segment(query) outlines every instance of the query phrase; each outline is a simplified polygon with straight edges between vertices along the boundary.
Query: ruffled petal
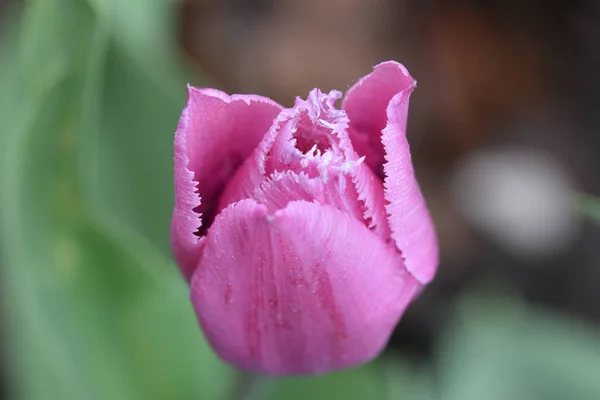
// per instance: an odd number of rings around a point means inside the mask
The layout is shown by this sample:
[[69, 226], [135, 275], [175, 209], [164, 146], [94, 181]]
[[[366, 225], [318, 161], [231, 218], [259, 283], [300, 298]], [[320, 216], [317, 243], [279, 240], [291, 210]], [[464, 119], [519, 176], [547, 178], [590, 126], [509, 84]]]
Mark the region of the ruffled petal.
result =
[[366, 156], [366, 163], [376, 171], [380, 171], [384, 177], [386, 208], [393, 239], [404, 256], [406, 269], [422, 283], [427, 283], [433, 278], [438, 264], [438, 248], [435, 230], [415, 176], [406, 135], [406, 126], [408, 111], [409, 97], [416, 83], [403, 65], [389, 60], [374, 67], [374, 71], [357, 82], [347, 93], [342, 105], [350, 119], [350, 137], [358, 153]]
[[388, 123], [383, 131], [382, 140], [385, 149], [387, 162], [384, 166], [385, 176], [385, 197], [388, 202], [387, 209], [389, 223], [394, 241], [403, 254], [406, 268], [419, 282], [425, 284], [432, 280], [437, 268], [439, 260], [437, 239], [433, 222], [415, 176], [408, 142], [406, 136], [406, 126], [408, 114], [409, 97], [414, 87], [410, 86], [393, 97], [387, 108]]
[[351, 165], [358, 162], [358, 158], [352, 147], [345, 131], [348, 122], [345, 112], [334, 109], [333, 104], [342, 94], [336, 91], [325, 94], [314, 88], [305, 101], [297, 97], [295, 106], [280, 113], [269, 132], [265, 135], [252, 156], [248, 158], [244, 164], [230, 181], [220, 200], [219, 209], [225, 208], [233, 202], [250, 197], [259, 186], [274, 173], [288, 171], [307, 174], [311, 178], [322, 177], [325, 182], [333, 170], [339, 171], [344, 163]]
[[286, 208], [272, 213], [253, 200], [245, 200], [227, 207], [218, 215], [207, 236], [207, 243], [192, 281], [191, 295], [199, 320], [210, 343], [223, 359], [243, 369], [271, 374], [319, 374], [363, 363], [373, 358], [382, 350], [398, 320], [420, 286], [402, 267], [402, 259], [396, 250], [382, 241], [360, 222], [335, 208], [301, 201], [289, 203]]
[[409, 86], [414, 86], [416, 83], [403, 65], [393, 61], [386, 61], [375, 66], [373, 72], [360, 79], [357, 83], [348, 90], [342, 104], [342, 109], [346, 111], [350, 120], [349, 134], [355, 149], [360, 156], [366, 156], [366, 163], [372, 170], [381, 175], [385, 154], [381, 139], [381, 133], [387, 122], [386, 109], [392, 97]]
[[[347, 183], [347, 177], [336, 177], [325, 182], [320, 178], [311, 178], [303, 172], [297, 174], [291, 171], [273, 173], [269, 179], [265, 180], [257, 190], [252, 194], [251, 198], [262, 204], [266, 205], [270, 212], [286, 207], [288, 203], [299, 200], [332, 206], [362, 222], [383, 240], [386, 241], [390, 236], [387, 220], [383, 219], [383, 223], [376, 225], [374, 221], [381, 216], [385, 217], [384, 198], [382, 184], [377, 178], [372, 176], [372, 180], [364, 182], [364, 189], [361, 181], [361, 194], [375, 192], [377, 197], [361, 197], [356, 191], [355, 187]], [[370, 211], [376, 208], [368, 208], [365, 213], [364, 201], [381, 201], [377, 206], [382, 212], [371, 217]], [[352, 175], [353, 179], [357, 175]], [[340, 183], [344, 184], [340, 188]]]
[[[255, 194], [265, 184], [279, 179], [277, 176], [285, 172], [296, 176], [303, 175], [302, 181], [319, 189], [319, 194], [312, 190], [308, 190], [320, 204], [328, 204], [347, 212], [363, 222], [384, 240], [389, 240], [390, 232], [386, 217], [383, 184], [364, 163], [354, 150], [347, 132], [348, 118], [345, 112], [334, 108], [334, 103], [342, 94], [336, 91], [325, 94], [316, 89], [309, 94], [307, 100], [297, 99], [294, 108], [284, 110], [278, 117], [268, 134], [264, 137], [253, 156], [249, 157], [229, 182], [219, 202], [218, 211], [234, 202], [248, 198], [258, 199]], [[308, 200], [304, 197], [293, 198], [293, 192], [288, 192], [286, 200]]]
[[391, 231], [387, 218], [385, 205], [386, 201], [384, 194], [383, 185], [381, 181], [367, 165], [363, 164], [352, 172], [352, 176], [353, 188], [357, 196], [358, 200], [362, 205], [363, 215], [363, 219], [366, 225], [371, 229], [384, 241], [388, 241], [390, 237]]
[[[300, 200], [308, 202], [315, 202], [323, 205], [326, 204], [333, 205], [329, 200], [329, 196], [335, 196], [337, 192], [327, 193], [326, 187], [319, 178], [310, 178], [306, 174], [302, 173], [297, 174], [291, 171], [281, 172], [275, 172], [269, 179], [265, 180], [257, 190], [252, 195], [252, 199], [266, 206], [268, 211], [271, 213], [284, 208], [291, 202]], [[338, 200], [337, 208], [347, 211], [342, 203]]]
[[252, 95], [229, 95], [214, 89], [198, 89], [188, 85], [188, 102], [181, 115], [175, 136], [175, 204], [171, 226], [171, 241], [174, 255], [184, 275], [189, 279], [195, 268], [203, 246], [202, 235], [212, 220], [219, 195], [225, 183], [242, 163], [253, 151], [268, 130], [282, 107], [269, 99]]

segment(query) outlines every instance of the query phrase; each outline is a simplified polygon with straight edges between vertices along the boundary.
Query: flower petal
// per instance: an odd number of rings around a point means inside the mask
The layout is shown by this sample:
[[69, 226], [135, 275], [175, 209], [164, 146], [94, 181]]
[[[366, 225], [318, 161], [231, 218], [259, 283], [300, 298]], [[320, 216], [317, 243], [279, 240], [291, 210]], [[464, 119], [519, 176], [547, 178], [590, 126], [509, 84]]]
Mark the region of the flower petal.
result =
[[[355, 216], [385, 240], [389, 240], [390, 232], [386, 216], [383, 184], [362, 161], [353, 148], [347, 132], [348, 120], [346, 112], [334, 109], [334, 103], [342, 94], [336, 91], [325, 94], [315, 88], [309, 95], [307, 100], [297, 99], [294, 108], [285, 110], [280, 114], [269, 132], [263, 139], [253, 155], [247, 159], [228, 183], [226, 188], [220, 199], [217, 209], [220, 210], [232, 203], [247, 198], [254, 198], [263, 204], [268, 204], [256, 197], [257, 192], [263, 184], [276, 180], [285, 171], [297, 176], [302, 175], [302, 182], [311, 185], [312, 189], [308, 191], [318, 203], [332, 205]], [[289, 201], [298, 200], [307, 200], [305, 196], [292, 197], [297, 191], [287, 191], [285, 199]]]
[[353, 188], [357, 194], [358, 201], [362, 203], [363, 215], [363, 219], [368, 227], [374, 231], [382, 240], [389, 241], [391, 230], [387, 218], [385, 205], [386, 201], [383, 188], [382, 182], [367, 165], [363, 163], [353, 171], [352, 176]]
[[[354, 188], [350, 185], [340, 188], [338, 183], [346, 181], [332, 180], [325, 182], [319, 178], [311, 178], [304, 173], [297, 174], [291, 171], [273, 173], [270, 178], [264, 181], [251, 197], [261, 204], [265, 205], [270, 213], [286, 207], [291, 202], [299, 200], [322, 205], [329, 205], [348, 214], [371, 228], [366, 222], [364, 215], [363, 203], [359, 200]], [[384, 190], [380, 187], [382, 199]], [[375, 234], [379, 234], [378, 230], [374, 229]], [[387, 237], [381, 239], [389, 239], [389, 230]], [[383, 205], [380, 209], [385, 213]], [[387, 220], [384, 225], [387, 229]]]
[[275, 172], [292, 171], [296, 173], [305, 173], [311, 178], [322, 176], [325, 180], [330, 169], [341, 166], [344, 162], [355, 163], [359, 158], [353, 150], [346, 132], [348, 121], [345, 112], [335, 109], [332, 104], [341, 97], [341, 93], [336, 91], [325, 94], [317, 89], [313, 89], [306, 100], [298, 98], [294, 107], [281, 112], [254, 152], [230, 181], [220, 200], [219, 209], [225, 208], [233, 202], [250, 197], [261, 184]]
[[175, 205], [171, 226], [171, 239], [174, 255], [184, 275], [190, 278], [196, 266], [203, 245], [202, 234], [210, 223], [216, 206], [217, 198], [225, 183], [245, 159], [251, 154], [271, 125], [282, 107], [269, 99], [252, 95], [228, 95], [220, 91], [212, 89], [198, 89], [188, 85], [188, 102], [181, 116], [175, 136]]
[[385, 197], [388, 202], [387, 209], [389, 224], [392, 231], [392, 237], [403, 254], [407, 270], [420, 282], [425, 284], [432, 280], [437, 268], [439, 260], [437, 239], [433, 222], [415, 176], [408, 142], [406, 136], [406, 127], [409, 99], [413, 87], [409, 87], [392, 98], [387, 109], [388, 123], [382, 134], [382, 141], [385, 149], [387, 162], [384, 166], [385, 174]]
[[387, 122], [386, 109], [392, 97], [406, 88], [416, 84], [404, 66], [394, 61], [387, 61], [374, 66], [374, 71], [361, 79], [348, 90], [341, 106], [347, 113], [350, 120], [349, 134], [355, 149], [360, 156], [366, 156], [366, 163], [376, 173], [381, 174], [385, 154], [381, 140], [381, 132], [385, 127]]
[[376, 172], [386, 160], [383, 167], [384, 171], [385, 199], [389, 202], [386, 207], [393, 238], [404, 257], [406, 267], [411, 274], [422, 283], [427, 283], [433, 278], [438, 264], [438, 248], [435, 230], [415, 176], [406, 134], [406, 126], [410, 93], [417, 84], [401, 64], [390, 61], [375, 66], [372, 73], [364, 77], [349, 90], [342, 105], [350, 118], [350, 136], [358, 153], [367, 155], [366, 161]]
[[327, 195], [336, 195], [336, 191], [327, 193], [326, 188], [322, 181], [318, 178], [309, 178], [306, 174], [302, 173], [297, 174], [291, 171], [284, 172], [276, 172], [268, 179], [263, 182], [258, 189], [254, 191], [251, 198], [266, 206], [268, 211], [272, 213], [284, 208], [291, 202], [300, 200], [308, 202], [315, 202], [321, 204], [327, 204], [336, 206], [336, 208], [346, 211], [343, 204], [332, 204], [328, 202]]
[[243, 369], [272, 374], [318, 374], [356, 365], [372, 359], [382, 350], [398, 320], [420, 286], [402, 267], [402, 260], [396, 249], [386, 244], [360, 222], [335, 208], [301, 201], [289, 203], [286, 208], [270, 214], [266, 207], [251, 200], [243, 200], [229, 206], [218, 215], [207, 236], [207, 243], [192, 281], [191, 295], [199, 320], [210, 343], [223, 359]]

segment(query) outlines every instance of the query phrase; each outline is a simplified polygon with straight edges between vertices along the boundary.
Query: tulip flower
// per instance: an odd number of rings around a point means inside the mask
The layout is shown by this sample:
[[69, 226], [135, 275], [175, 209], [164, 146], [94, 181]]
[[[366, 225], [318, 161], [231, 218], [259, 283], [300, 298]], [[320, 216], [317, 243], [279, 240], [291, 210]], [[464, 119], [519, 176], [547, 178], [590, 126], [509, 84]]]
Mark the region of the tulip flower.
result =
[[312, 89], [305, 101], [299, 98], [289, 110], [269, 99], [254, 95], [229, 95], [214, 89], [188, 88], [188, 102], [180, 118], [175, 137], [175, 205], [171, 229], [172, 246], [177, 263], [190, 284], [192, 302], [200, 324], [209, 343], [223, 360], [245, 370], [277, 375], [320, 374], [365, 363], [381, 353], [405, 309], [434, 275], [438, 264], [438, 248], [434, 227], [414, 174], [406, 133], [409, 98], [417, 83], [403, 66], [395, 62], [384, 62], [350, 88], [338, 110], [334, 104], [343, 94]]

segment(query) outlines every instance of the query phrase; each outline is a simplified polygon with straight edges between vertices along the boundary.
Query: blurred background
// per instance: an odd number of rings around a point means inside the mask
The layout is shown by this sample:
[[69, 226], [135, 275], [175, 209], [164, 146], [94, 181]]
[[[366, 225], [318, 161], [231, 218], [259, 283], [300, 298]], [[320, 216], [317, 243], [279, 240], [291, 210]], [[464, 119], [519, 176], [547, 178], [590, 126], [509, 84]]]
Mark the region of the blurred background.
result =
[[[469, 0], [0, 0], [0, 398], [15, 399], [493, 399], [600, 399], [600, 233], [600, 208], [592, 196], [600, 194], [600, 4], [591, 0], [524, 1]], [[185, 83], [219, 88], [230, 93], [257, 93], [289, 106], [313, 87], [344, 90], [378, 63], [390, 59], [402, 62], [420, 83], [412, 96], [408, 132], [417, 174], [439, 231], [442, 261], [436, 278], [401, 321], [384, 354], [370, 365], [317, 378], [257, 379], [222, 364], [205, 343], [188, 300], [188, 290], [172, 261], [168, 243], [168, 228], [172, 206], [173, 132], [186, 99]]]

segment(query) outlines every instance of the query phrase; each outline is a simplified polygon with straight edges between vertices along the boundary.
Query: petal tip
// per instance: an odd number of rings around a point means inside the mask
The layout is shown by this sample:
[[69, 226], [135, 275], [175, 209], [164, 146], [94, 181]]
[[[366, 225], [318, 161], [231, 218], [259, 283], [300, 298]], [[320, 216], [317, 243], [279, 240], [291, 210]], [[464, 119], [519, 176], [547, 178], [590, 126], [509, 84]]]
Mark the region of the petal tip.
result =
[[231, 102], [231, 96], [224, 92], [220, 90], [212, 88], [199, 88], [189, 84], [187, 85], [188, 99], [188, 103], [192, 100], [196, 99], [196, 96], [201, 97], [210, 97], [217, 98], [225, 102]]
[[237, 101], [242, 101], [249, 105], [253, 102], [266, 103], [280, 110], [284, 108], [275, 101], [267, 97], [250, 94], [234, 94], [230, 95], [227, 93], [218, 89], [210, 88], [199, 88], [189, 84], [187, 84], [188, 104], [196, 98], [196, 96], [217, 98], [226, 103], [231, 103]]
[[377, 69], [384, 68], [390, 68], [400, 70], [400, 71], [404, 77], [408, 78], [414, 81], [414, 79], [411, 75], [406, 67], [402, 64], [396, 61], [390, 60], [389, 61], [385, 61], [378, 64], [373, 67], [373, 71], [376, 71]]
[[[382, 62], [374, 66], [371, 72], [358, 80], [355, 84], [348, 89], [342, 103], [342, 109], [354, 108], [350, 103], [358, 102], [362, 103], [361, 99], [366, 93], [379, 92], [376, 97], [389, 99], [385, 103], [391, 99], [396, 94], [408, 90], [413, 90], [416, 86], [417, 82], [410, 74], [407, 68], [403, 64], [391, 60]], [[356, 94], [360, 92], [363, 95]]]

